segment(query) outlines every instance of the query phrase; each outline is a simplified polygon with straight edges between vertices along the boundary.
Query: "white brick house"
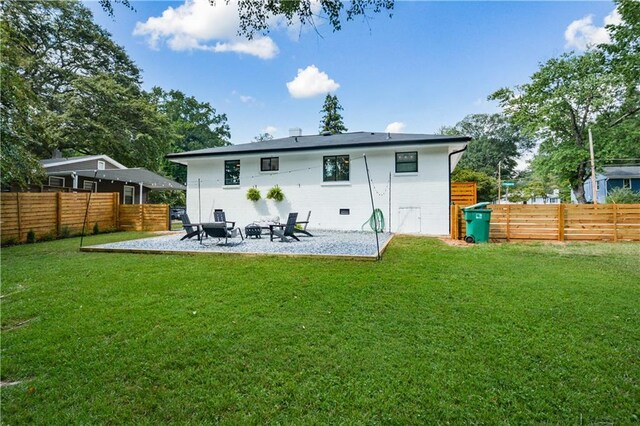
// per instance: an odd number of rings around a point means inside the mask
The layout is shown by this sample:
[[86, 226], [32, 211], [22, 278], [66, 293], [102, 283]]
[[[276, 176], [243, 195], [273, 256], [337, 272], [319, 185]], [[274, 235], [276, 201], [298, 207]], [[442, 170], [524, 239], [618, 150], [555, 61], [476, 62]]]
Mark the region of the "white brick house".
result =
[[[228, 220], [236, 221], [240, 227], [266, 216], [279, 216], [284, 222], [289, 212], [298, 212], [300, 217], [305, 217], [308, 211], [312, 212], [309, 229], [359, 230], [371, 215], [372, 210], [363, 154], [366, 154], [372, 184], [375, 206], [384, 213], [387, 230], [390, 222], [391, 232], [439, 235], [448, 234], [449, 218], [449, 176], [471, 138], [462, 136], [451, 136], [357, 132], [331, 135], [293, 136], [274, 140], [170, 154], [166, 158], [188, 166], [187, 211], [192, 222], [212, 222], [214, 209], [224, 209]], [[276, 184], [283, 190], [286, 198], [281, 202], [265, 199], [268, 190]], [[260, 189], [262, 199], [256, 202], [247, 200], [246, 193], [251, 186]]]

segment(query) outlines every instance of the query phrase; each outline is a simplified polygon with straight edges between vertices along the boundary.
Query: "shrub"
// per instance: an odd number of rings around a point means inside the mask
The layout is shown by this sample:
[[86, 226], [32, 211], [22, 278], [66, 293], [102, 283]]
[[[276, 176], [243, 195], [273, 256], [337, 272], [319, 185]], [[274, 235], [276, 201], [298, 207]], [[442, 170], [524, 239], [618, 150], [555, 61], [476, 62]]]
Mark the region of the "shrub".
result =
[[68, 238], [71, 236], [71, 232], [69, 227], [65, 225], [60, 230], [59, 237], [62, 238]]
[[631, 204], [640, 203], [640, 192], [636, 192], [629, 188], [615, 188], [608, 192], [606, 199], [606, 203], [619, 204]]
[[36, 242], [36, 235], [34, 231], [33, 230], [29, 230], [26, 237], [26, 243], [27, 243], [31, 244]]
[[96, 222], [93, 227], [93, 234], [98, 234], [100, 231], [98, 223]]
[[252, 187], [247, 190], [246, 196], [248, 200], [256, 202], [257, 201], [261, 199], [261, 194], [259, 190], [255, 187]]
[[45, 242], [46, 241], [52, 241], [56, 239], [56, 237], [55, 232], [48, 232], [50, 233], [43, 234], [39, 239], [39, 241]]
[[285, 196], [281, 188], [277, 185], [273, 186], [275, 187], [270, 188], [268, 192], [266, 197], [267, 199], [271, 199], [275, 201], [280, 202], [284, 200]]

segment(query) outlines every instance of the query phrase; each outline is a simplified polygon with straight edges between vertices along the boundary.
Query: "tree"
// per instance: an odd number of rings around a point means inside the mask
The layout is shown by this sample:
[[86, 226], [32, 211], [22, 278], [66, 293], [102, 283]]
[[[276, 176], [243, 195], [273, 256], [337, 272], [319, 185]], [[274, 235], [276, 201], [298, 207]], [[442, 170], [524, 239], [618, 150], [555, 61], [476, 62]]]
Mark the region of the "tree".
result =
[[497, 199], [497, 180], [493, 177], [485, 173], [473, 170], [456, 167], [454, 171], [451, 175], [451, 182], [477, 182], [477, 196], [479, 202], [491, 202]]
[[450, 135], [465, 135], [473, 138], [459, 162], [457, 167], [478, 171], [491, 176], [497, 176], [498, 170], [498, 163], [501, 162], [501, 173], [503, 177], [508, 178], [513, 176], [517, 159], [521, 154], [534, 146], [534, 139], [523, 133], [520, 128], [501, 114], [473, 114], [467, 116], [453, 127], [444, 127], [440, 129], [440, 133]]
[[[123, 49], [112, 41], [110, 34], [93, 22], [91, 13], [82, 3], [62, 1], [29, 1], [7, 0], [0, 5], [3, 25], [3, 42], [9, 48], [2, 58], [3, 79], [2, 118], [7, 132], [11, 132], [3, 142], [8, 140], [17, 141], [10, 152], [3, 150], [2, 168], [7, 170], [9, 161], [33, 165], [35, 159], [47, 157], [57, 148], [67, 155], [104, 153], [129, 166], [143, 166], [159, 172], [170, 145], [170, 133], [168, 122], [146, 98], [140, 87], [140, 71]], [[13, 83], [5, 88], [4, 76]], [[16, 172], [9, 177], [19, 181]]]
[[[283, 19], [287, 27], [298, 23], [316, 28], [315, 20], [319, 18], [328, 20], [334, 32], [342, 28], [343, 20], [349, 21], [361, 16], [366, 18], [369, 13], [379, 13], [384, 10], [389, 11], [389, 17], [394, 6], [394, 0], [352, 0], [348, 3], [337, 0], [319, 0], [273, 1], [251, 0], [238, 0], [238, 9], [240, 24], [238, 34], [252, 40], [256, 33], [267, 34], [276, 17]], [[113, 3], [120, 3], [127, 7], [132, 8], [128, 0], [99, 0], [100, 4], [107, 13], [113, 16]], [[216, 0], [210, 0], [211, 4], [215, 6]], [[224, 0], [227, 5], [231, 0]]]
[[529, 135], [537, 138], [541, 141], [537, 155], [544, 170], [555, 175], [561, 180], [568, 180], [579, 202], [585, 203], [583, 183], [588, 173], [587, 164], [589, 157], [587, 129], [594, 124], [597, 118], [609, 114], [625, 102], [626, 88], [619, 75], [606, 72], [604, 55], [598, 51], [590, 51], [580, 56], [573, 53], [566, 54], [548, 61], [531, 77], [531, 82], [518, 87], [514, 90], [506, 88], [500, 89], [491, 95], [489, 99], [498, 100], [507, 115]]
[[254, 142], [262, 142], [266, 141], [273, 140], [273, 136], [270, 133], [266, 132], [265, 133], [261, 133], [254, 137]]
[[[194, 97], [185, 95], [182, 91], [174, 90], [166, 91], [158, 87], [153, 87], [148, 96], [150, 100], [167, 119], [171, 127], [172, 141], [169, 152], [181, 152], [229, 145], [230, 131], [226, 114], [218, 114], [215, 108], [207, 102], [200, 102]], [[165, 168], [168, 174], [180, 183], [186, 183], [186, 167], [175, 163], [167, 163]]]
[[343, 119], [340, 113], [343, 109], [343, 108], [340, 104], [336, 95], [327, 94], [321, 112], [323, 116], [320, 123], [320, 133], [329, 132], [332, 134], [339, 134], [348, 131], [343, 122]]

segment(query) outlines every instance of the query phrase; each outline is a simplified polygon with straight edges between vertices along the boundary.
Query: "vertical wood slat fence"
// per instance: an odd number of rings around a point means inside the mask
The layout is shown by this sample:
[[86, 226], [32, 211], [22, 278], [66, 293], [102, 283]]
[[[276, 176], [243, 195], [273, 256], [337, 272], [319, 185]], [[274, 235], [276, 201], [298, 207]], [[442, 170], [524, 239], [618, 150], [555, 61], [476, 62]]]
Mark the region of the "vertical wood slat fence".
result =
[[[609, 204], [587, 205], [560, 204], [548, 205], [534, 205], [503, 204], [487, 206], [492, 210], [490, 226], [490, 239], [512, 241], [537, 240], [573, 241], [640, 241], [640, 204]], [[451, 239], [461, 239], [465, 236], [466, 224], [461, 206], [451, 205]]]
[[451, 203], [460, 206], [467, 206], [472, 205], [477, 203], [477, 182], [451, 182]]
[[[67, 234], [72, 235], [81, 233], [86, 210], [89, 193], [36, 193], [4, 192], [0, 195], [0, 223], [1, 239], [3, 243], [12, 241], [19, 242], [25, 242], [29, 231], [33, 231], [38, 239], [45, 237], [53, 238]], [[127, 230], [127, 226], [131, 229], [152, 231], [169, 229], [169, 207], [165, 205], [120, 205], [118, 193], [92, 193], [87, 216], [87, 233], [91, 233], [96, 222], [100, 230], [120, 229]], [[121, 227], [122, 210], [131, 207], [139, 209], [142, 213], [137, 222], [124, 222], [125, 227]]]

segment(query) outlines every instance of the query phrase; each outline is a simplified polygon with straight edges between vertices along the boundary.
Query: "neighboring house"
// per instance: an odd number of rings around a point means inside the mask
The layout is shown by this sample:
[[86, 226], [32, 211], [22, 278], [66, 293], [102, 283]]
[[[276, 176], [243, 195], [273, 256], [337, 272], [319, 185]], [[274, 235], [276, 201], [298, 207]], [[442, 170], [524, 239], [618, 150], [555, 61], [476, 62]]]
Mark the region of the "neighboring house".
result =
[[142, 168], [128, 168], [109, 157], [105, 155], [95, 155], [67, 158], [56, 158], [40, 160], [47, 174], [47, 183], [49, 187], [56, 187], [72, 189], [91, 190], [98, 192], [116, 192], [120, 194], [120, 203], [125, 204], [141, 204], [146, 202], [150, 191], [159, 190], [185, 190], [185, 186]]
[[[347, 230], [369, 229], [368, 220], [372, 214], [371, 200], [363, 154], [366, 154], [375, 206], [383, 211], [386, 224], [385, 230], [395, 232], [441, 235], [449, 233], [450, 171], [454, 168], [471, 138], [462, 136], [450, 136], [356, 132], [343, 134], [306, 136], [296, 135], [274, 140], [170, 154], [166, 158], [188, 167], [187, 211], [192, 222], [211, 222], [215, 209], [224, 209], [228, 220], [232, 220], [243, 226], [265, 216], [279, 216], [281, 221], [285, 221], [289, 212], [297, 212], [305, 219], [308, 212], [312, 212], [309, 228]], [[276, 184], [284, 191], [285, 198], [281, 203], [265, 199], [268, 190]], [[258, 187], [263, 198], [256, 202], [247, 200], [246, 193], [250, 187]]]
[[561, 202], [559, 189], [554, 189], [552, 193], [548, 194], [545, 196], [538, 196], [530, 198], [527, 200], [526, 204], [560, 204]]
[[[629, 188], [640, 193], [640, 165], [613, 165], [603, 167], [602, 173], [596, 174], [597, 194], [597, 202], [604, 203], [609, 192], [615, 188]], [[590, 176], [584, 183], [585, 197], [588, 203], [593, 201], [592, 182]], [[571, 197], [573, 202], [577, 201], [572, 191]]]

